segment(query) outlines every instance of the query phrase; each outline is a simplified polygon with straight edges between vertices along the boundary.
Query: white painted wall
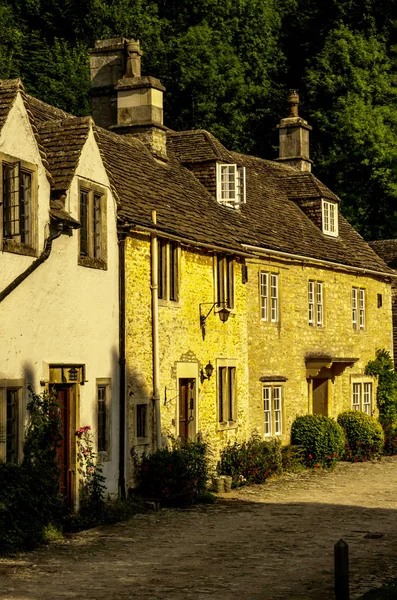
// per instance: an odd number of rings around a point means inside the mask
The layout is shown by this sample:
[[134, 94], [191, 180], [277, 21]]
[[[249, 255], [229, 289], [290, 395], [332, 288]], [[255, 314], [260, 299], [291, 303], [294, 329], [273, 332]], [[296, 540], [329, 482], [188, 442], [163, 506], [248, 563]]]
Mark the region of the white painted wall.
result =
[[[78, 266], [78, 232], [74, 231], [71, 236], [64, 234], [54, 242], [51, 256], [0, 304], [0, 379], [20, 379], [31, 373], [35, 389], [40, 392], [40, 380], [49, 380], [49, 364], [73, 363], [86, 365], [86, 384], [80, 387], [80, 425], [90, 425], [96, 434], [96, 378], [112, 378], [112, 398], [111, 459], [103, 464], [109, 492], [117, 492], [118, 466], [118, 415], [119, 411], [118, 328], [118, 250], [116, 224], [116, 205], [92, 130], [83, 148], [76, 172], [67, 194], [66, 209], [78, 220], [78, 178], [86, 178], [107, 188], [107, 271]], [[22, 100], [18, 96], [0, 136], [0, 151], [38, 166], [39, 203], [38, 218], [39, 254], [42, 250], [48, 233], [50, 188], [36, 143]], [[33, 258], [0, 251], [0, 291], [32, 262]]]

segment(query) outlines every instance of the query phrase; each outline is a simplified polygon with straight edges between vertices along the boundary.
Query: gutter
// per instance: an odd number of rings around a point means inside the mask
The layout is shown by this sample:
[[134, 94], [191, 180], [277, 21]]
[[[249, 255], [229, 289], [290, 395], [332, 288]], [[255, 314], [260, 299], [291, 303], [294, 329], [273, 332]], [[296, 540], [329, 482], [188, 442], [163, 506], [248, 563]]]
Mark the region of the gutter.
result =
[[[162, 448], [161, 427], [160, 400], [160, 371], [159, 348], [159, 324], [158, 301], [158, 243], [157, 232], [155, 229], [151, 231], [151, 285], [152, 329], [153, 374], [153, 397], [155, 414], [156, 432], [156, 449]], [[153, 224], [156, 225], [156, 211], [152, 210], [152, 218]]]
[[54, 240], [58, 238], [62, 234], [63, 230], [63, 225], [58, 223], [56, 232], [52, 234], [46, 239], [44, 249], [38, 258], [22, 273], [15, 278], [0, 294], [0, 303], [14, 290], [24, 281], [28, 278], [30, 274], [34, 272], [38, 267], [48, 259], [51, 253], [52, 249], [52, 244]]
[[174, 240], [186, 245], [201, 248], [203, 248], [225, 253], [226, 252], [243, 257], [252, 257], [252, 253], [244, 252], [240, 250], [236, 249], [232, 249], [211, 244], [202, 242], [194, 241], [162, 231], [145, 226], [139, 225], [135, 225], [131, 228], [135, 231], [141, 231], [145, 232], [152, 233], [160, 237], [163, 237], [170, 240]]
[[243, 247], [259, 255], [273, 255], [282, 257], [293, 260], [292, 259], [309, 262], [323, 266], [336, 267], [341, 270], [354, 271], [352, 272], [386, 277], [397, 278], [397, 273], [387, 273], [359, 267], [355, 267], [335, 262], [312, 258], [308, 256], [304, 256], [275, 250], [261, 248], [254, 246], [243, 244]]
[[125, 241], [126, 237], [125, 233], [119, 233], [118, 243], [119, 249], [119, 477], [118, 482], [119, 494], [121, 498], [125, 498], [126, 494], [125, 485], [125, 440], [126, 418], [126, 347], [125, 324], [126, 323], [125, 310], [126, 305], [125, 298]]

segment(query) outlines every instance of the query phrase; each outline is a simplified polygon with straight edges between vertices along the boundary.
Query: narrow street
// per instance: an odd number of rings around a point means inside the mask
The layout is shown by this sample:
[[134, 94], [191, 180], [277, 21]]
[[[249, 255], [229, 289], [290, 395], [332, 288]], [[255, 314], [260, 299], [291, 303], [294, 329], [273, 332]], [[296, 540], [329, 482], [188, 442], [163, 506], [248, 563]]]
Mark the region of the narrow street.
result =
[[397, 576], [397, 456], [380, 462], [360, 464], [340, 464], [334, 473], [314, 472], [285, 476], [260, 486], [245, 488], [224, 497], [215, 505], [206, 505], [184, 510], [163, 510], [136, 516], [129, 522], [79, 533], [62, 542], [14, 558], [0, 560], [0, 599], [5, 600], [54, 600], [68, 598], [103, 600], [130, 599], [139, 600], [239, 600], [333, 600], [333, 544], [341, 538], [348, 542], [350, 550], [351, 600], [355, 600], [366, 591]]

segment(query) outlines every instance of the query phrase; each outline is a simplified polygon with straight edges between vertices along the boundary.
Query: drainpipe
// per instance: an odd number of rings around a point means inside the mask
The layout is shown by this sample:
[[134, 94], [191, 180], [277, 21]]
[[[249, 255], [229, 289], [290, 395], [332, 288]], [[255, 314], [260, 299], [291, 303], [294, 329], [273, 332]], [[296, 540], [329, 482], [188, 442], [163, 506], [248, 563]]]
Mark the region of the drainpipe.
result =
[[[160, 370], [159, 359], [159, 331], [158, 308], [158, 249], [157, 236], [156, 232], [152, 232], [151, 237], [151, 286], [152, 308], [152, 336], [153, 358], [153, 398], [155, 411], [156, 431], [156, 448], [160, 449], [162, 445], [161, 432], [160, 397], [160, 383], [159, 374]], [[156, 211], [152, 210], [152, 219], [153, 225], [156, 225]]]
[[38, 258], [22, 273], [15, 278], [0, 294], [0, 303], [15, 289], [32, 273], [43, 263], [48, 259], [51, 253], [53, 240], [59, 238], [63, 231], [63, 227], [62, 223], [57, 225], [57, 230], [46, 239], [44, 249]]
[[125, 310], [125, 243], [126, 237], [125, 233], [120, 233], [118, 241], [119, 249], [119, 478], [118, 485], [120, 498], [125, 498], [126, 493], [125, 486], [125, 439], [126, 417], [126, 359]]

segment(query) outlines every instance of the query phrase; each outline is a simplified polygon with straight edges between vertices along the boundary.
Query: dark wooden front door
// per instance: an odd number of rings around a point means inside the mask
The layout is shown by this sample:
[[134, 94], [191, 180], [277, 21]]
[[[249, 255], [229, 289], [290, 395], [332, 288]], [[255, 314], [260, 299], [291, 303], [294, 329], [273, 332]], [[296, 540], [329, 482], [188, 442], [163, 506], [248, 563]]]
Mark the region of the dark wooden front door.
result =
[[195, 416], [195, 408], [194, 404], [195, 400], [195, 379], [188, 378], [179, 379], [179, 436], [183, 442], [192, 438], [195, 432], [195, 426], [194, 422]]
[[328, 378], [313, 378], [313, 414], [317, 414], [327, 416], [328, 414]]
[[60, 464], [60, 490], [66, 504], [71, 505], [72, 499], [72, 495], [70, 475], [70, 392], [70, 387], [60, 387], [56, 386], [57, 402], [59, 406], [60, 410], [62, 428], [61, 432], [63, 438], [56, 454]]

